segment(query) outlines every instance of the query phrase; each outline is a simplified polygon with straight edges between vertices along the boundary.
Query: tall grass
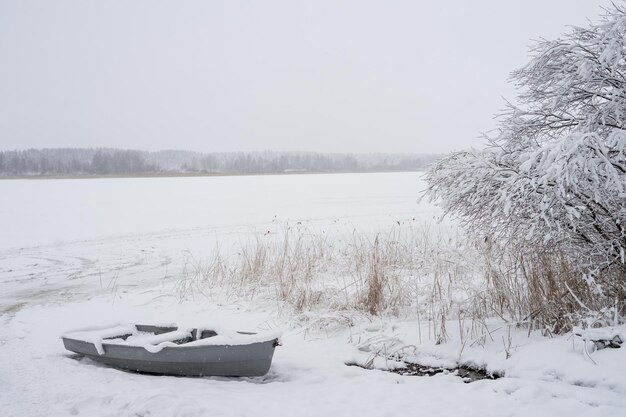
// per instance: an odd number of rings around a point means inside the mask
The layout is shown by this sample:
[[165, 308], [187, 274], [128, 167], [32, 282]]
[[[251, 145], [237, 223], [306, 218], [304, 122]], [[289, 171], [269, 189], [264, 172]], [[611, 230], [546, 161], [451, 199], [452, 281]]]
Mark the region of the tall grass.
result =
[[282, 309], [287, 308], [295, 314], [322, 313], [340, 313], [370, 316], [409, 316], [417, 313], [421, 319], [429, 322], [431, 337], [445, 339], [444, 323], [451, 312], [464, 314], [473, 309], [469, 300], [475, 295], [477, 275], [481, 274], [474, 248], [454, 229], [413, 222], [398, 223], [386, 230], [366, 233], [354, 231], [332, 234], [326, 231], [314, 231], [298, 227], [286, 227], [280, 234], [258, 236], [252, 240], [227, 248], [216, 247], [211, 258], [202, 262], [189, 255], [178, 290], [181, 297], [200, 292], [206, 294], [216, 289], [224, 291], [228, 297], [253, 299], [260, 296], [277, 301]]
[[[490, 291], [491, 309], [496, 315], [520, 325], [524, 325], [531, 329], [542, 329], [546, 334], [561, 333], [571, 330], [573, 326], [602, 326], [612, 324], [620, 305], [623, 305], [623, 299], [613, 299], [594, 289], [583, 272], [574, 268], [574, 263], [565, 254], [554, 248], [537, 248], [511, 247], [503, 248], [488, 241], [482, 246], [482, 257], [485, 261], [485, 271]], [[615, 278], [607, 278], [608, 274], [619, 273], [613, 270], [604, 270], [598, 274], [598, 279], [619, 281]]]
[[[218, 290], [231, 299], [239, 298], [273, 300], [282, 312], [286, 310], [300, 321], [315, 322], [321, 327], [333, 322], [345, 325], [351, 324], [354, 317], [392, 316], [415, 319], [419, 322], [420, 337], [440, 343], [446, 342], [452, 333], [462, 344], [484, 343], [491, 335], [488, 323], [493, 316], [511, 325], [543, 330], [547, 334], [569, 331], [574, 324], [600, 322], [611, 315], [607, 300], [595, 295], [577, 273], [569, 268], [567, 260], [557, 252], [544, 249], [533, 251], [502, 248], [488, 240], [475, 240], [457, 230], [426, 223], [400, 222], [388, 229], [376, 232], [334, 232], [286, 226], [282, 233], [258, 236], [250, 241], [226, 248], [216, 247], [211, 258], [202, 262], [189, 255], [178, 290], [181, 297]], [[426, 323], [428, 331], [422, 334], [422, 328]]]

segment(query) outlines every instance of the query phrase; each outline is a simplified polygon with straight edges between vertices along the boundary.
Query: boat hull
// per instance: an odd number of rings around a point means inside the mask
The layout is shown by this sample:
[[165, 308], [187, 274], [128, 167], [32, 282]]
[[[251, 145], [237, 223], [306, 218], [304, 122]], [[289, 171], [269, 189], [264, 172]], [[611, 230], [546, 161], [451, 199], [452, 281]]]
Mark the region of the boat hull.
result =
[[131, 346], [116, 344], [102, 344], [104, 354], [99, 354], [94, 344], [86, 341], [63, 337], [63, 342], [66, 349], [94, 360], [118, 368], [133, 371], [153, 374], [187, 376], [261, 376], [266, 374], [269, 370], [277, 340], [238, 345], [213, 345], [165, 347], [158, 352], [152, 353], [139, 346]]

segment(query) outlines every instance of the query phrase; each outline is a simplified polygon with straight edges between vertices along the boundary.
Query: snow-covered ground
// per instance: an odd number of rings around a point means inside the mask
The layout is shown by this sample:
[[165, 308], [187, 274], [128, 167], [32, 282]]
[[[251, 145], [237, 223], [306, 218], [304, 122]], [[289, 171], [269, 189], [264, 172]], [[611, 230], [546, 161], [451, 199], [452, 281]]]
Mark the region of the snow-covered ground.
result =
[[[236, 250], [243, 241], [278, 233], [290, 224], [300, 224], [323, 233], [333, 230], [336, 237], [354, 230], [368, 234], [408, 220], [431, 223], [439, 210], [416, 199], [423, 184], [418, 173], [178, 178], [11, 181], [0, 181], [0, 348], [0, 416], [282, 416], [311, 415], [400, 416], [404, 415], [473, 416], [592, 416], [623, 415], [626, 410], [626, 349], [607, 349], [592, 353], [594, 364], [582, 353], [582, 341], [564, 337], [549, 339], [498, 324], [483, 346], [475, 342], [434, 345], [427, 325], [405, 317], [374, 318], [348, 312], [351, 325], [307, 326], [270, 298], [225, 296], [218, 288], [205, 295], [192, 292], [181, 297], [179, 284], [191, 259], [208, 258], [218, 242], [222, 250]], [[213, 323], [242, 330], [283, 330], [283, 346], [277, 348], [269, 375], [259, 378], [182, 378], [131, 374], [68, 355], [58, 337], [62, 332], [91, 325], [118, 322], [172, 322], [192, 326]], [[436, 365], [470, 361], [507, 375], [503, 378], [464, 384], [460, 378], [443, 374], [432, 377], [405, 377], [387, 372], [344, 365], [348, 362], [366, 363], [381, 349], [409, 351], [422, 362]], [[380, 357], [374, 362], [377, 367], [394, 366]]]

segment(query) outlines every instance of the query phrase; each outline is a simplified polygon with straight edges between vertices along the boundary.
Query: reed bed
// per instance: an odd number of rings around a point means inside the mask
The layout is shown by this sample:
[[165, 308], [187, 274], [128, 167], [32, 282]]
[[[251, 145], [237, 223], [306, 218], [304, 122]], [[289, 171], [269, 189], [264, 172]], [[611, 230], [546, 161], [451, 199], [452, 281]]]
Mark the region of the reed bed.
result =
[[286, 225], [280, 233], [257, 235], [253, 239], [225, 248], [217, 245], [208, 259], [199, 260], [188, 254], [177, 290], [181, 298], [194, 294], [210, 295], [215, 290], [230, 300], [242, 299], [253, 300], [261, 298], [275, 302], [279, 312], [287, 313], [297, 321], [322, 328], [335, 325], [350, 326], [358, 319], [390, 316], [417, 320], [421, 338], [444, 344], [451, 335], [462, 344], [483, 343], [492, 336], [493, 327], [488, 325], [496, 317], [502, 328], [514, 326], [541, 330], [548, 334], [565, 332], [584, 321], [588, 325], [601, 322], [613, 314], [606, 301], [594, 296], [579, 274], [569, 269], [567, 261], [561, 254], [544, 250], [530, 251], [504, 249], [487, 240], [473, 238], [452, 227], [412, 221], [395, 223], [387, 229], [367, 232], [354, 230], [333, 232]]

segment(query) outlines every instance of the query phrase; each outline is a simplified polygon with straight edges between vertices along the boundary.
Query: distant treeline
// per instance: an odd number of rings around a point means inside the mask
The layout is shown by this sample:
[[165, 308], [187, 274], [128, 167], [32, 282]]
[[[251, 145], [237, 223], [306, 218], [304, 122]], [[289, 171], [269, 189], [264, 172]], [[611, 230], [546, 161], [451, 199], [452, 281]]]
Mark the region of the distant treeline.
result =
[[58, 148], [54, 149], [34, 149], [0, 152], [0, 176], [8, 177], [23, 176], [87, 176], [110, 175], [187, 174], [249, 174], [299, 172], [383, 172], [421, 170], [440, 156], [432, 154], [352, 154], [297, 152], [262, 152], [204, 153], [170, 150], [151, 152], [102, 148]]

